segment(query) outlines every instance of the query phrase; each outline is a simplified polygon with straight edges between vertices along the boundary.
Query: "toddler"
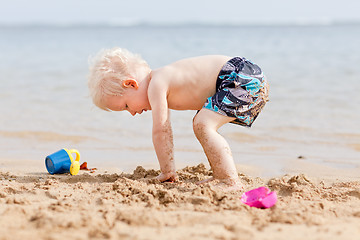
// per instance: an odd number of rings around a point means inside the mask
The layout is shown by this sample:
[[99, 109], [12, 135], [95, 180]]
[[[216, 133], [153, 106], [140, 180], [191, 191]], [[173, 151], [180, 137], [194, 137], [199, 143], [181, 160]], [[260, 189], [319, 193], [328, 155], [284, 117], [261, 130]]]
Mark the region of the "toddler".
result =
[[145, 111], [151, 110], [153, 119], [152, 136], [153, 143], [160, 167], [161, 173], [157, 178], [161, 181], [176, 181], [176, 175], [173, 148], [173, 137], [169, 109], [180, 110], [196, 110], [197, 112], [193, 120], [193, 128], [195, 135], [201, 144], [210, 164], [214, 176], [200, 183], [216, 180], [228, 190], [238, 190], [242, 188], [228, 143], [217, 131], [223, 124], [230, 123], [250, 127], [268, 100], [268, 86], [264, 74], [258, 65], [242, 57], [231, 57], [219, 55], [209, 55], [184, 59], [154, 70], [138, 55], [121, 48], [114, 48], [100, 51], [90, 64], [90, 72], [88, 84], [91, 96], [95, 105], [104, 110], [111, 111], [127, 111], [134, 116]]

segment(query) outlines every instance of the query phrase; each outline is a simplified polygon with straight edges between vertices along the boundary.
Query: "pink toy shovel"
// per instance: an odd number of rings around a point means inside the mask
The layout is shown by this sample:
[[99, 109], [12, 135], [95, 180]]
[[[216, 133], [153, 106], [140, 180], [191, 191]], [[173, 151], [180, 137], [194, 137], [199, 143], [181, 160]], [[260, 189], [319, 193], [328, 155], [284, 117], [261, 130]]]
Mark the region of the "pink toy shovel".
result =
[[241, 198], [241, 200], [243, 203], [252, 207], [261, 208], [269, 208], [275, 205], [277, 201], [277, 197], [276, 192], [272, 192], [266, 187], [260, 187], [255, 189], [254, 189], [244, 193]]

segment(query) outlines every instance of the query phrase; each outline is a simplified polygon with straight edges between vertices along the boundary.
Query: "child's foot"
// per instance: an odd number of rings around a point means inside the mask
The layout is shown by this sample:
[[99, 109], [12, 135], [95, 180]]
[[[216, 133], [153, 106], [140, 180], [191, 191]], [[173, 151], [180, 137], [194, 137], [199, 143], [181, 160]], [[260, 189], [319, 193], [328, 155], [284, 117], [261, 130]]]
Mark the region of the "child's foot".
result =
[[211, 182], [215, 180], [213, 177], [207, 179], [197, 182], [196, 181], [196, 185], [203, 185]]
[[223, 191], [228, 192], [239, 191], [243, 191], [244, 189], [244, 188], [238, 179], [222, 179], [222, 180], [211, 177], [211, 178], [200, 181], [195, 184], [199, 185], [210, 184], [215, 186], [215, 187], [220, 189]]
[[[239, 182], [227, 183], [229, 182], [220, 181], [214, 186], [224, 191], [225, 192], [234, 192], [243, 191], [244, 189], [243, 185]], [[228, 181], [227, 179], [226, 181]]]
[[175, 172], [171, 172], [169, 173], [165, 173], [167, 174], [162, 173], [158, 176], [155, 178], [161, 182], [176, 182], [178, 179], [177, 174]]

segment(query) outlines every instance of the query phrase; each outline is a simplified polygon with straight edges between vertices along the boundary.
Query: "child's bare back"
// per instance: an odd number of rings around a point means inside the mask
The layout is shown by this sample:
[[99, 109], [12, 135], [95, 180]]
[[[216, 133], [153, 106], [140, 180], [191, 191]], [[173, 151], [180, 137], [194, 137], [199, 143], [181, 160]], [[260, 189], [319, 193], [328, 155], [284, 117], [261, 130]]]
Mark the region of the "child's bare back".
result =
[[255, 64], [245, 58], [237, 57], [232, 58], [220, 55], [213, 55], [190, 58], [178, 61], [153, 71], [142, 58], [123, 49], [115, 48], [109, 50], [101, 51], [90, 69], [89, 88], [94, 103], [99, 107], [105, 110], [120, 111], [129, 111], [132, 115], [140, 114], [144, 111], [151, 110], [153, 119], [152, 136], [154, 146], [160, 166], [161, 173], [158, 177], [159, 181], [176, 180], [176, 171], [174, 157], [173, 139], [169, 109], [180, 110], [198, 110], [193, 120], [193, 128], [195, 135], [201, 144], [207, 157], [213, 172], [213, 178], [203, 181], [219, 180], [219, 186], [223, 186], [228, 190], [238, 190], [242, 189], [229, 145], [226, 141], [217, 131], [222, 125], [230, 122], [244, 126], [250, 127], [267, 101], [268, 91], [267, 82], [260, 68]]
[[203, 56], [184, 59], [158, 69], [152, 71], [152, 77], [151, 81], [161, 81], [166, 84], [168, 93], [167, 96], [168, 108], [176, 110], [200, 110], [208, 97], [214, 95], [215, 91], [217, 77], [221, 68], [230, 58], [229, 56], [215, 55], [211, 55], [207, 56]]

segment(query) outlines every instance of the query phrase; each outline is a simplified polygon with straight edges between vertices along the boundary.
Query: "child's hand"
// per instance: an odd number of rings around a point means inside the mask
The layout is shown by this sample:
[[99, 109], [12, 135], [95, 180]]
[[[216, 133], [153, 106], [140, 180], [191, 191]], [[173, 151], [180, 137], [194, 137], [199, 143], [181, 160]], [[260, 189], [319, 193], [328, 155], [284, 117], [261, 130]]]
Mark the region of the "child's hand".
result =
[[171, 172], [167, 173], [162, 173], [158, 176], [155, 178], [162, 182], [168, 181], [170, 182], [174, 182], [178, 180], [177, 174], [174, 172]]

